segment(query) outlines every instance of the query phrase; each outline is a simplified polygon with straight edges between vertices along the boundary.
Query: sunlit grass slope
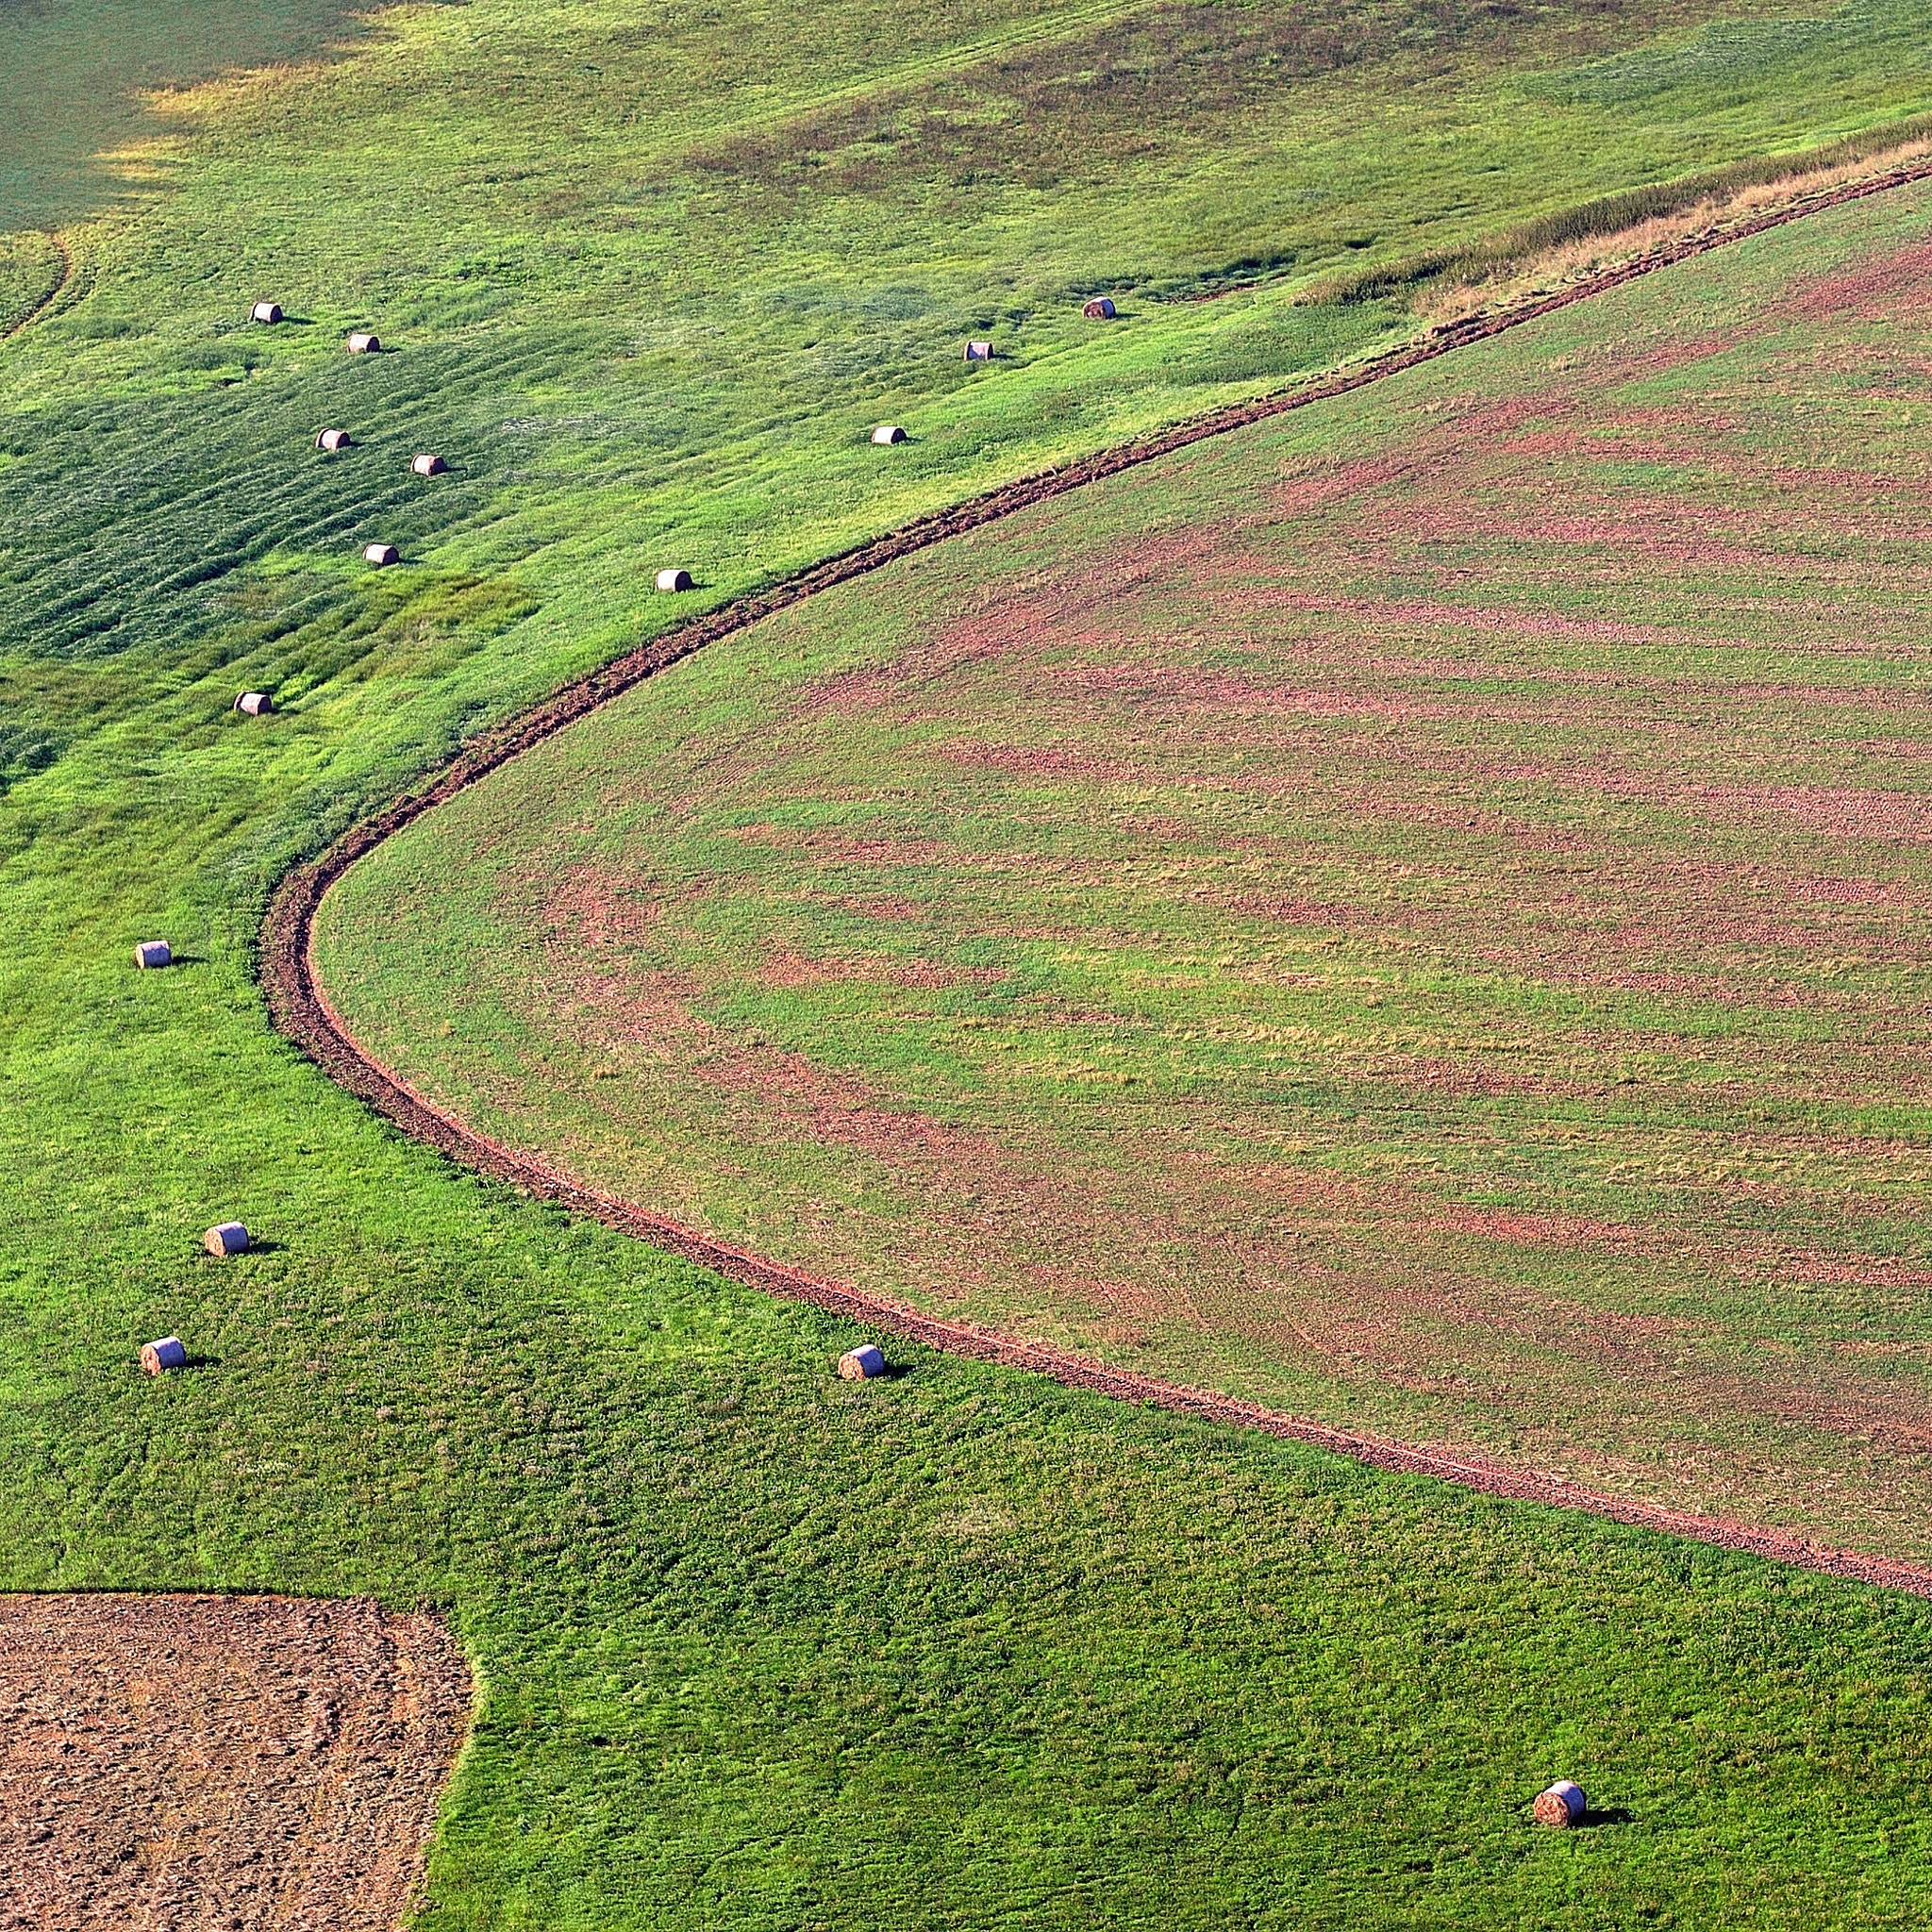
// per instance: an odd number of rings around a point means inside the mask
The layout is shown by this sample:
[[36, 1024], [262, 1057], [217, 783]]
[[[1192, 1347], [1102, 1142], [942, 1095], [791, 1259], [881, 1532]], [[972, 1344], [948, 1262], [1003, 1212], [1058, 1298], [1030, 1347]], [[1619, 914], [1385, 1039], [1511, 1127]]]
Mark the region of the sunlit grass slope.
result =
[[[827, 1366], [847, 1334], [473, 1184], [379, 1129], [269, 1034], [249, 966], [264, 891], [283, 867], [488, 718], [665, 622], [645, 571], [675, 558], [714, 596], [1033, 464], [1320, 365], [1402, 325], [1391, 307], [1294, 308], [1290, 285], [1674, 172], [1857, 131], [1926, 106], [1918, 11], [1907, 8], [1722, 27], [1675, 8], [1307, 10], [474, 5], [387, 12], [329, 65], [211, 85], [172, 103], [174, 131], [116, 163], [125, 205], [94, 223], [43, 198], [21, 221], [60, 230], [74, 271], [41, 318], [0, 348], [0, 1577], [8, 1585], [365, 1590], [447, 1604], [483, 1674], [481, 1730], [452, 1793], [427, 1922], [457, 1926], [1173, 1924], [1919, 1923], [1928, 1624], [1920, 1607], [1645, 1538], [1447, 1495], [914, 1354], [888, 1386], [834, 1391]], [[1522, 1801], [1557, 1770], [1586, 1774], [1610, 1822], [1570, 1839], [1530, 1832]], [[0, 328], [53, 287], [60, 253], [38, 231], [0, 248]], [[190, 1375], [150, 1386], [130, 1366], [139, 1341], [174, 1329], [202, 1358]], [[197, 1230], [233, 1213], [264, 1243], [226, 1268], [198, 1255]], [[1072, 299], [1099, 285], [1125, 297], [1115, 330], [1080, 324]], [[273, 687], [281, 708], [258, 727], [226, 711], [242, 685]], [[375, 576], [352, 560], [369, 535], [399, 541], [407, 566]], [[181, 968], [136, 978], [126, 948], [158, 934]], [[957, 360], [967, 330], [992, 333], [1004, 360], [971, 375]], [[349, 362], [341, 331], [366, 322], [398, 351]], [[8, 167], [49, 113], [0, 115]], [[1260, 266], [1281, 286], [1189, 304]], [[884, 415], [916, 432], [891, 453], [859, 440]], [[341, 462], [311, 449], [330, 420], [359, 439]], [[427, 446], [454, 470], [419, 487], [403, 465]], [[264, 295], [292, 318], [273, 333], [240, 320]]]
[[323, 908], [331, 992], [375, 1050], [494, 1137], [556, 1152], [592, 1181], [798, 1264], [1341, 1419], [1504, 1448], [1637, 1491], [1925, 1554], [1932, 1060], [1928, 1062], [1925, 411], [1928, 194], [1915, 189], [1704, 259], [1373, 390], [1172, 458], [845, 589], [705, 652], [498, 774], [364, 861]]

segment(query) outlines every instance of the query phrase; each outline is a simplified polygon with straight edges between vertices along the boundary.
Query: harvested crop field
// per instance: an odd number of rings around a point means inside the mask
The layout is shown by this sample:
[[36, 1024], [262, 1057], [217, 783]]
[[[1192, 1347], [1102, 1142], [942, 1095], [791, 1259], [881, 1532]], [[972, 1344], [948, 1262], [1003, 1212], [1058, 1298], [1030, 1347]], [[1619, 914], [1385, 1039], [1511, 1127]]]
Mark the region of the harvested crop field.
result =
[[87, 1927], [289, 1927], [293, 1932], [390, 1932], [416, 1889], [438, 1801], [469, 1724], [470, 1677], [453, 1640], [435, 1616], [386, 1614], [373, 1603], [223, 1596], [86, 1594], [0, 1597], [0, 1832], [10, 1848], [0, 1871], [0, 1925], [62, 1932]]
[[684, 1223], [820, 1274], [1321, 1416], [1507, 1454], [1615, 1490], [1923, 1556], [1932, 1473], [1926, 933], [1932, 718], [1925, 706], [1928, 195], [1909, 189], [1741, 244], [1363, 392], [1183, 454], [835, 591], [706, 651], [508, 766], [364, 859], [324, 905], [317, 951], [332, 996], [374, 1053], [481, 1131]]

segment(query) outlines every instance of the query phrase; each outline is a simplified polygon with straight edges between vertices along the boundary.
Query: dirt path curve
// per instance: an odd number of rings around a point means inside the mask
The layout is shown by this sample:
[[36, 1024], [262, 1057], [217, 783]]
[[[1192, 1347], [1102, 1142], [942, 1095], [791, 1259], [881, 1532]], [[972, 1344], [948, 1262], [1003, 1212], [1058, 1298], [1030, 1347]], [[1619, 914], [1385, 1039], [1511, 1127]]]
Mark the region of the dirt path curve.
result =
[[1563, 1507], [1844, 1577], [1932, 1598], [1932, 1568], [1837, 1549], [1790, 1532], [1672, 1509], [1487, 1458], [1396, 1442], [1118, 1369], [1067, 1351], [926, 1313], [908, 1304], [815, 1277], [739, 1249], [583, 1185], [535, 1157], [496, 1143], [435, 1107], [360, 1046], [322, 991], [310, 954], [314, 914], [328, 887], [372, 848], [516, 756], [690, 654], [804, 599], [928, 546], [1199, 441], [1358, 389], [1683, 260], [1809, 214], [1932, 176], [1932, 159], [1803, 198], [1718, 232], [1693, 237], [1504, 313], [1467, 319], [1362, 365], [1010, 485], [907, 526], [720, 608], [564, 687], [527, 711], [480, 735], [431, 780], [351, 827], [317, 858], [291, 872], [273, 898], [262, 932], [262, 980], [275, 1025], [336, 1081], [406, 1131], [466, 1166], [591, 1216], [756, 1289], [798, 1300], [936, 1349], [1045, 1374], [1067, 1385], [1313, 1445], [1381, 1469], [1429, 1475], [1498, 1496]]
[[73, 256], [62, 235], [55, 231], [44, 231], [58, 259], [59, 272], [54, 283], [42, 294], [10, 325], [0, 332], [0, 341], [8, 340], [22, 333], [56, 301], [73, 278], [75, 270]]

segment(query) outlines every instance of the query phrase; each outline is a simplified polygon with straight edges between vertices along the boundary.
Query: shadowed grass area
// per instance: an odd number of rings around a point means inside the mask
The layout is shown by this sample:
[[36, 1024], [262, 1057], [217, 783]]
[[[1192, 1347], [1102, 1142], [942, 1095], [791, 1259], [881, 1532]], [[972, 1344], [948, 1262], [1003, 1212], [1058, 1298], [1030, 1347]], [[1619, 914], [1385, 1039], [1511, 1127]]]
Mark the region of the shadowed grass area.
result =
[[126, 193], [129, 185], [104, 156], [156, 130], [156, 98], [230, 69], [309, 58], [335, 38], [352, 36], [358, 25], [344, 0], [8, 0], [0, 8], [0, 98], [13, 105], [0, 127], [0, 230], [51, 228], [90, 216]]
[[362, 862], [323, 905], [320, 954], [335, 1001], [376, 1054], [494, 1139], [556, 1154], [592, 1183], [806, 1268], [1336, 1419], [1515, 1452], [1610, 1486], [1925, 1554], [1928, 1103], [1922, 469], [1927, 196], [1916, 189], [1745, 243], [1369, 391], [1185, 453], [824, 596], [690, 659], [431, 815]]

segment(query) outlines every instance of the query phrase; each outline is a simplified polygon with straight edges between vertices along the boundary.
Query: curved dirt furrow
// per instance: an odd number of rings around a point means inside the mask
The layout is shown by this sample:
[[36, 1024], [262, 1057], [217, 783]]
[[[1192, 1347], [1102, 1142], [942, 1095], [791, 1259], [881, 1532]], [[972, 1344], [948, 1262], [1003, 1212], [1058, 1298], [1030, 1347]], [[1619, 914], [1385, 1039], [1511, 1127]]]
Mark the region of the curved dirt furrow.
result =
[[[904, 1302], [826, 1280], [752, 1254], [583, 1184], [540, 1159], [485, 1137], [436, 1107], [359, 1045], [320, 991], [311, 972], [306, 977], [311, 1021], [298, 1037], [332, 1077], [416, 1139], [476, 1171], [602, 1222], [759, 1291], [797, 1300], [936, 1350], [1044, 1374], [1068, 1386], [1314, 1446], [1388, 1471], [1431, 1476], [1500, 1497], [1568, 1507], [1826, 1574], [1932, 1598], [1932, 1569], [1821, 1544], [1798, 1534], [1684, 1511], [1589, 1488], [1559, 1476], [1514, 1467], [1475, 1453], [1456, 1453], [1395, 1441], [1114, 1367], [1070, 1351], [928, 1313]], [[295, 1032], [293, 1015], [277, 1014], [285, 1031]]]
[[59, 271], [54, 283], [7, 327], [0, 331], [0, 341], [6, 341], [22, 333], [59, 297], [74, 278], [75, 267], [72, 253], [62, 236], [58, 231], [44, 231], [58, 259]]
[[734, 1247], [584, 1185], [532, 1156], [496, 1143], [438, 1108], [361, 1047], [322, 992], [310, 954], [314, 914], [328, 887], [371, 849], [519, 754], [697, 650], [816, 593], [931, 545], [1196, 442], [1351, 391], [1709, 250], [1829, 208], [1932, 176], [1931, 159], [1816, 194], [1715, 233], [1692, 237], [1519, 308], [1447, 326], [1369, 363], [1006, 487], [928, 517], [720, 608], [562, 688], [529, 710], [480, 735], [431, 780], [351, 827], [317, 858], [292, 871], [275, 893], [262, 930], [262, 976], [275, 1024], [340, 1084], [408, 1133], [469, 1167], [591, 1216], [756, 1289], [805, 1302], [929, 1347], [1045, 1374], [1066, 1385], [1309, 1444], [1380, 1468], [1439, 1478], [1498, 1496], [1571, 1508], [1835, 1575], [1932, 1598], [1932, 1568], [1841, 1550], [1796, 1534], [1636, 1500], [1489, 1458], [1396, 1442], [1119, 1369], [1065, 1350], [928, 1314], [908, 1304], [822, 1279]]

